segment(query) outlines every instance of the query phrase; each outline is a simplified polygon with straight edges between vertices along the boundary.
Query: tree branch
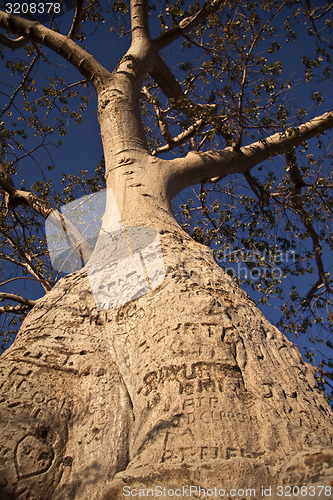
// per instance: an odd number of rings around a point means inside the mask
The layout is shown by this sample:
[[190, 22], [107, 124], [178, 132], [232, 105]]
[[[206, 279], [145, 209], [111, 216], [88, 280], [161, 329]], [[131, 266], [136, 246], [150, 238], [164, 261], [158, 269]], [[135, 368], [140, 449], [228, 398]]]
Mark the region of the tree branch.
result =
[[37, 54], [33, 59], [29, 67], [20, 84], [15, 90], [10, 99], [7, 105], [1, 110], [0, 117], [1, 117], [8, 111], [12, 104], [16, 96], [19, 92], [24, 86], [34, 66], [38, 60], [41, 54]]
[[89, 244], [83, 237], [79, 231], [63, 214], [52, 208], [49, 204], [32, 193], [20, 190], [16, 190], [12, 183], [0, 177], [0, 185], [9, 195], [7, 207], [9, 209], [21, 205], [25, 205], [30, 207], [37, 213], [46, 219], [52, 212], [54, 215], [52, 222], [59, 225], [59, 229], [63, 230], [68, 240], [69, 245], [74, 248], [78, 248], [81, 257], [82, 265], [88, 259], [92, 252], [92, 248]]
[[26, 305], [32, 308], [36, 303], [36, 301], [35, 300], [31, 300], [20, 296], [16, 294], [8, 293], [2, 293], [4, 292], [0, 293], [0, 301], [7, 300], [15, 301], [21, 304]]
[[252, 176], [250, 172], [246, 172], [245, 171], [244, 176], [250, 187], [254, 193], [257, 197], [262, 207], [267, 204], [270, 196], [270, 193], [263, 188], [256, 178]]
[[9, 262], [16, 266], [19, 266], [25, 268], [33, 277], [35, 279], [40, 283], [45, 292], [48, 292], [52, 287], [48, 281], [41, 275], [38, 275], [33, 266], [33, 265], [28, 262], [18, 261], [12, 258], [7, 254], [0, 252], [0, 258]]
[[205, 192], [204, 187], [205, 183], [203, 181], [200, 186], [200, 193], [199, 198], [201, 205], [201, 209], [202, 215], [208, 219], [216, 231], [220, 231], [220, 227], [216, 224], [216, 222], [211, 216], [208, 209], [207, 209], [205, 201]]
[[71, 39], [74, 40], [78, 31], [80, 28], [82, 18], [84, 9], [84, 1], [86, 0], [77, 0], [76, 2], [75, 13], [71, 27], [67, 36]]
[[32, 21], [15, 15], [7, 14], [0, 10], [0, 27], [4, 28], [14, 34], [22, 36], [27, 39], [43, 45], [49, 48], [63, 57], [67, 60], [83, 74], [94, 86], [97, 89], [104, 85], [104, 83], [110, 79], [111, 73], [98, 63], [94, 57], [69, 38], [46, 27], [42, 24], [36, 21]]
[[215, 0], [211, 1], [206, 1], [203, 7], [194, 15], [183, 19], [177, 26], [172, 28], [152, 41], [156, 49], [159, 50], [168, 45], [172, 43], [180, 37], [191, 31], [195, 27], [202, 23], [206, 20], [208, 16], [216, 12], [220, 7], [224, 0]]
[[33, 276], [38, 280], [45, 291], [49, 291], [52, 287], [43, 275], [41, 271], [38, 270], [33, 263], [32, 258], [23, 248], [18, 248], [18, 247], [15, 241], [8, 233], [8, 232], [3, 230], [0, 225], [0, 230], [7, 240], [12, 248], [18, 253], [25, 262], [17, 262], [13, 259], [9, 258], [5, 253], [1, 256], [6, 260], [10, 261], [15, 264], [26, 268], [30, 273]]
[[240, 87], [238, 101], [237, 117], [238, 127], [238, 132], [236, 141], [234, 145], [234, 149], [237, 150], [241, 147], [242, 142], [243, 130], [244, 126], [243, 119], [243, 106], [245, 86], [247, 77], [248, 69], [248, 64], [253, 51], [256, 45], [271, 22], [279, 13], [285, 5], [286, 2], [282, 2], [275, 12], [271, 16], [269, 20], [261, 26], [258, 32], [255, 36], [248, 51], [246, 52], [245, 57], [242, 78], [240, 83]]
[[31, 307], [26, 305], [18, 305], [14, 306], [6, 305], [2, 307], [0, 307], [0, 315], [4, 313], [19, 314], [27, 311], [31, 309]]
[[[320, 282], [325, 285], [327, 292], [332, 293], [333, 291], [330, 287], [330, 284], [324, 269], [324, 265], [322, 259], [321, 245], [319, 236], [314, 228], [308, 213], [304, 206], [300, 196], [301, 189], [304, 185], [304, 181], [297, 165], [297, 160], [295, 150], [293, 149], [286, 152], [287, 167], [293, 186], [291, 196], [291, 202], [295, 210], [300, 216], [304, 225], [312, 240], [315, 259], [320, 280]], [[318, 287], [312, 287], [305, 298], [308, 300], [312, 297]]]
[[151, 154], [152, 156], [156, 156], [163, 153], [171, 150], [174, 148], [183, 144], [203, 127], [203, 120], [198, 120], [192, 125], [178, 135], [174, 137], [169, 137], [166, 145], [162, 146], [155, 150]]
[[[220, 121], [224, 120], [224, 117], [219, 116], [216, 111], [216, 105], [211, 104], [201, 105], [203, 104], [194, 103], [185, 95], [180, 84], [168, 66], [158, 54], [156, 56], [156, 63], [153, 68], [149, 73], [161, 90], [168, 98], [171, 103], [178, 109], [183, 112], [185, 116], [191, 118], [200, 116], [200, 118], [210, 123], [213, 121]], [[225, 140], [227, 144], [231, 144], [233, 139], [232, 134], [220, 130], [220, 133]]]
[[26, 38], [22, 36], [16, 39], [11, 39], [4, 35], [0, 34], [0, 44], [1, 44], [13, 50], [20, 48], [30, 41], [26, 39]]
[[172, 136], [169, 130], [169, 128], [165, 118], [166, 111], [162, 111], [160, 104], [158, 101], [158, 99], [153, 97], [145, 86], [142, 89], [142, 93], [147, 99], [154, 108], [156, 115], [159, 127], [162, 134], [162, 135], [168, 144], [172, 139]]
[[[33, 193], [21, 190], [17, 190], [14, 186], [11, 180], [7, 180], [3, 177], [0, 176], [0, 187], [9, 195], [8, 204], [7, 208], [10, 208], [10, 205], [15, 206], [21, 205], [25, 205], [29, 206], [37, 213], [46, 219], [54, 209], [46, 202], [40, 199], [35, 195]], [[4, 165], [0, 159], [0, 163], [3, 169]]]
[[175, 102], [176, 106], [188, 116], [193, 116], [193, 111], [196, 110], [211, 109], [217, 107], [213, 105], [208, 105], [194, 104], [184, 93], [180, 84], [173, 74], [168, 66], [158, 54], [156, 57], [156, 63], [153, 69], [149, 73], [161, 90], [167, 97]]
[[307, 306], [309, 304], [312, 299], [313, 299], [316, 293], [321, 287], [325, 286], [325, 290], [326, 289], [326, 285], [323, 283], [322, 278], [319, 278], [312, 286], [308, 292], [307, 293], [305, 298]]
[[208, 178], [221, 177], [234, 173], [242, 173], [247, 172], [257, 164], [279, 154], [283, 154], [290, 149], [298, 146], [304, 141], [321, 133], [325, 130], [329, 129], [333, 127], [333, 113], [330, 111], [307, 122], [297, 127], [293, 127], [283, 132], [277, 133], [264, 139], [243, 147], [238, 151], [234, 151], [230, 146], [221, 151], [212, 151], [201, 153], [195, 152], [191, 152], [183, 158], [168, 161], [170, 171], [169, 194], [172, 198], [179, 192], [189, 186]]
[[145, 39], [150, 41], [149, 29], [148, 20], [148, 0], [131, 0], [130, 4], [131, 20], [131, 28], [132, 44], [139, 40]]
[[151, 156], [156, 156], [164, 152], [170, 151], [172, 149], [184, 143], [203, 127], [203, 120], [201, 119], [198, 120], [193, 124], [181, 133], [174, 137], [171, 134], [169, 130], [168, 124], [165, 118], [166, 111], [162, 111], [159, 103], [157, 99], [152, 96], [149, 92], [146, 87], [143, 87], [142, 92], [146, 97], [154, 108], [157, 118], [159, 127], [162, 134], [166, 142], [166, 144], [151, 152]]

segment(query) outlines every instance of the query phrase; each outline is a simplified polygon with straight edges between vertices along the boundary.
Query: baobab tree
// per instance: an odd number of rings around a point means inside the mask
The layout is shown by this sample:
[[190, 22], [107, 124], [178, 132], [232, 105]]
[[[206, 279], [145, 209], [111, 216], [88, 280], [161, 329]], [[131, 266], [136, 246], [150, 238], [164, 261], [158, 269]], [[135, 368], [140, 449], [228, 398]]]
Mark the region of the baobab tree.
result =
[[[280, 194], [292, 193], [289, 207], [299, 214], [312, 240], [318, 277], [307, 300], [311, 300], [322, 288], [331, 293], [329, 277], [323, 266], [320, 238], [301, 196], [307, 177], [298, 165], [297, 152], [309, 139], [323, 135], [333, 124], [331, 110], [310, 118], [303, 111], [290, 124], [283, 100], [290, 84], [277, 86], [276, 78], [280, 73], [280, 61], [270, 63], [258, 49], [262, 41], [268, 55], [279, 50], [275, 22], [294, 38], [293, 22], [309, 23], [318, 57], [304, 60], [309, 81], [326, 53], [322, 30], [331, 27], [326, 20], [331, 7], [313, 7], [307, 2], [236, 2], [214, 0], [203, 3], [166, 2], [158, 16], [161, 33], [152, 38], [148, 21], [159, 7], [145, 0], [131, 0], [129, 9], [131, 44], [114, 69], [105, 67], [83, 47], [85, 24], [104, 20], [99, 3], [78, 1], [67, 33], [62, 33], [53, 17], [48, 26], [35, 19], [32, 11], [23, 17], [7, 8], [0, 13], [1, 42], [4, 47], [20, 50], [23, 46], [30, 65], [9, 67], [22, 74], [21, 84], [10, 97], [4, 113], [11, 113], [18, 95], [35, 91], [34, 67], [40, 59], [50, 60], [54, 52], [83, 75], [82, 85], [91, 85], [97, 93], [99, 122], [103, 147], [107, 196], [101, 231], [91, 254], [79, 245], [84, 268], [63, 278], [52, 287], [43, 269], [23, 247], [19, 250], [24, 269], [40, 282], [47, 293], [36, 301], [5, 293], [2, 298], [18, 302], [3, 311], [21, 314], [29, 310], [13, 345], [1, 356], [1, 478], [2, 498], [64, 499], [123, 498], [151, 488], [169, 498], [200, 495], [199, 488], [220, 490], [220, 497], [232, 490], [241, 498], [257, 495], [279, 498], [296, 486], [304, 497], [330, 496], [333, 464], [331, 410], [317, 387], [313, 369], [305, 363], [296, 347], [267, 320], [232, 278], [217, 265], [210, 249], [191, 238], [176, 222], [171, 203], [177, 194], [191, 185], [214, 182], [233, 174], [243, 174], [265, 210], [265, 197], [270, 197], [269, 186], [261, 186], [250, 170], [275, 156], [285, 155], [287, 179]], [[46, 218], [58, 213], [59, 228], [75, 231], [48, 200], [45, 183], [41, 192], [15, 187], [15, 170], [24, 158], [9, 161], [11, 139], [21, 152], [21, 144], [3, 128], [0, 186], [6, 194], [4, 216], [17, 216], [16, 224], [23, 222], [17, 209]], [[116, 304], [100, 302], [96, 293], [106, 294], [112, 288], [115, 249], [136, 259], [153, 241], [157, 242], [148, 260], [160, 250], [156, 287], [146, 265], [148, 289]], [[30, 125], [41, 137], [64, 129], [63, 122], [52, 128], [47, 121], [52, 105], [69, 90], [44, 88], [44, 98], [24, 102]], [[164, 49], [184, 40], [184, 44], [208, 55], [199, 72], [184, 62], [187, 77], [182, 86], [163, 57]], [[152, 143], [151, 131], [143, 126], [147, 109], [155, 112], [164, 144]], [[123, 266], [123, 295], [130, 286], [132, 269]], [[11, 225], [4, 225], [3, 235], [18, 249]], [[45, 103], [45, 118], [36, 117], [34, 105]], [[125, 2], [113, 2], [113, 10], [128, 14]], [[195, 99], [203, 84], [209, 86], [208, 97]], [[161, 160], [160, 154], [176, 149], [176, 156]], [[223, 82], [223, 72], [227, 82], [221, 93], [215, 81]], [[156, 32], [157, 20], [151, 19], [151, 29]], [[318, 91], [312, 97], [320, 103], [321, 97]]]

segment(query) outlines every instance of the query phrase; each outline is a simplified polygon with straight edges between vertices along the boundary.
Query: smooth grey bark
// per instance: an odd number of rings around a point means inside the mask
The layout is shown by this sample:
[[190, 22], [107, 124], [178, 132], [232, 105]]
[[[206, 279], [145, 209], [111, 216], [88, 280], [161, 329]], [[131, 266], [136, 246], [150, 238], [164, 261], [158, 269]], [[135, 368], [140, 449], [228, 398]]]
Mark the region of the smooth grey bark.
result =
[[[71, 39], [35, 23], [0, 13], [0, 24], [17, 34], [56, 50], [92, 81], [98, 93], [98, 114], [105, 156], [107, 187], [112, 187], [124, 226], [149, 226], [158, 232], [162, 246], [166, 277], [160, 286], [141, 298], [105, 311], [98, 311], [84, 270], [62, 279], [46, 296], [39, 300], [27, 317], [13, 345], [1, 358], [1, 418], [3, 434], [0, 451], [2, 498], [45, 500], [123, 498], [123, 486], [140, 487], [195, 485], [207, 488], [223, 485], [226, 489], [294, 484], [312, 484], [329, 485], [333, 478], [333, 427], [331, 410], [316, 388], [313, 369], [303, 361], [298, 351], [276, 328], [269, 324], [247, 296], [215, 263], [208, 249], [194, 242], [179, 227], [172, 214], [171, 199], [181, 189], [205, 178], [247, 171], [256, 164], [332, 126], [332, 114], [328, 113], [292, 131], [234, 151], [228, 148], [220, 152], [192, 153], [181, 159], [164, 161], [149, 155], [139, 109], [139, 95], [143, 77], [149, 72], [162, 82], [166, 71], [148, 34], [146, 1], [133, 0], [131, 4], [133, 43], [112, 74], [103, 68]], [[103, 221], [108, 224], [108, 207]], [[164, 89], [172, 93], [172, 86]]]

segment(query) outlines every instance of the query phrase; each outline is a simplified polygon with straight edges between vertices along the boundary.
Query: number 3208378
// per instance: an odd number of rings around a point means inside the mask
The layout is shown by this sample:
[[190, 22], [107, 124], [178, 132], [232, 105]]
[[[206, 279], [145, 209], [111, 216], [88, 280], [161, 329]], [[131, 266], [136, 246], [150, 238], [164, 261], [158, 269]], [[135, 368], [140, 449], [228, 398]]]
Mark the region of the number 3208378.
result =
[[59, 3], [48, 2], [42, 3], [43, 2], [33, 3], [29, 3], [25, 2], [21, 3], [15, 2], [16, 3], [7, 2], [5, 5], [5, 10], [7, 14], [59, 14], [61, 11], [61, 4]]

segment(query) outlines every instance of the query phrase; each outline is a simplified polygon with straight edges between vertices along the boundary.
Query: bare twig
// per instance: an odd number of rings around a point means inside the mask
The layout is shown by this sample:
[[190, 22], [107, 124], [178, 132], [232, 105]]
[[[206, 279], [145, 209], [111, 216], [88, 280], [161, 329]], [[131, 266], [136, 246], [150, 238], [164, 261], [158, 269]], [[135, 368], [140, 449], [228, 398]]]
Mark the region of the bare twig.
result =
[[193, 15], [183, 19], [177, 26], [172, 28], [155, 39], [153, 41], [155, 47], [159, 50], [168, 45], [172, 43], [180, 37], [184, 35], [200, 24], [201, 24], [206, 20], [208, 16], [214, 14], [221, 7], [225, 0], [214, 0], [212, 1], [206, 1], [204, 5], [197, 13]]
[[0, 34], [0, 43], [5, 46], [13, 50], [20, 48], [30, 41], [26, 38], [22, 36], [16, 39], [12, 39], [2, 34]]
[[18, 247], [14, 239], [5, 231], [0, 227], [1, 232], [7, 240], [12, 248], [17, 251], [22, 258], [23, 262], [19, 262], [11, 258], [7, 255], [2, 253], [0, 254], [3, 259], [26, 268], [32, 276], [34, 276], [39, 282], [43, 288], [46, 292], [51, 290], [52, 286], [50, 284], [40, 271], [36, 267], [33, 262], [31, 256], [21, 248]]
[[201, 205], [201, 211], [204, 216], [206, 216], [213, 226], [216, 231], [219, 231], [219, 227], [217, 225], [215, 220], [211, 217], [207, 208], [205, 204], [204, 193], [204, 187], [205, 183], [203, 181], [200, 186], [200, 194], [199, 198]]
[[2, 110], [0, 114], [0, 117], [4, 115], [8, 110], [12, 104], [16, 96], [20, 90], [24, 87], [26, 82], [29, 77], [29, 76], [40, 56], [40, 54], [37, 54], [32, 61], [22, 81], [18, 87], [15, 90], [10, 99], [8, 103]]
[[269, 196], [270, 198], [270, 193], [263, 188], [256, 178], [252, 176], [253, 175], [249, 172], [245, 172], [244, 176], [246, 180], [263, 207], [267, 203]]
[[288, 170], [293, 186], [291, 196], [291, 202], [295, 210], [301, 217], [303, 223], [312, 240], [315, 259], [320, 280], [321, 281], [311, 288], [306, 297], [307, 301], [311, 299], [321, 283], [325, 284], [326, 289], [329, 293], [333, 293], [329, 281], [325, 272], [322, 257], [320, 240], [318, 235], [314, 228], [308, 213], [303, 204], [300, 194], [301, 190], [304, 185], [303, 179], [298, 167], [297, 162], [296, 154], [294, 149], [291, 149], [285, 154]]

